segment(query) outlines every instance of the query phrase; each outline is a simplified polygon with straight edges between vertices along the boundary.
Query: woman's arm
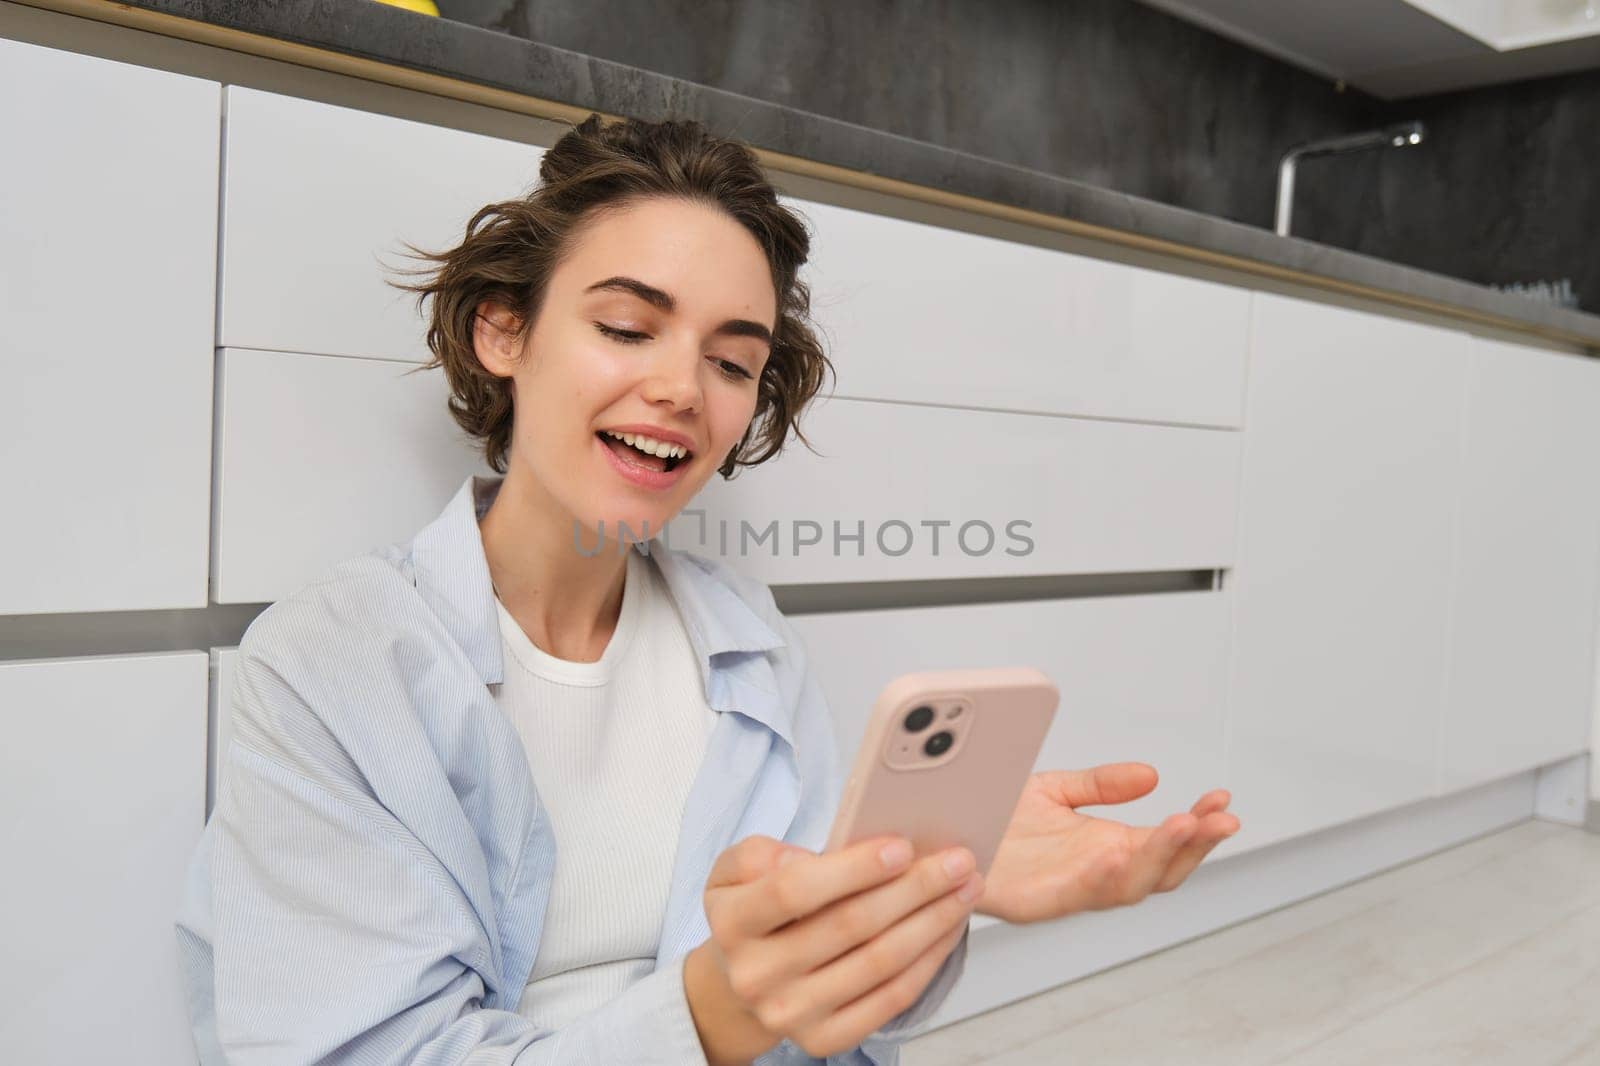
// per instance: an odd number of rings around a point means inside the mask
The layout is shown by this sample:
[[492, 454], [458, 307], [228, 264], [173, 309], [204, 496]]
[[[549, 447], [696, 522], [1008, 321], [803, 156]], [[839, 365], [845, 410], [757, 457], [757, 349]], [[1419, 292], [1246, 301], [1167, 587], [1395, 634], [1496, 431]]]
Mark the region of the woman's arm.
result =
[[[403, 826], [357, 810], [321, 786], [252, 750], [235, 746], [203, 856], [191, 875], [204, 880], [211, 902], [209, 922], [187, 911], [180, 919], [180, 938], [192, 978], [210, 977], [212, 1019], [193, 1019], [214, 1033], [214, 1045], [230, 1064], [389, 1063], [422, 1066], [523, 1066], [620, 1062], [676, 1064], [705, 1062], [683, 989], [681, 964], [662, 967], [592, 1013], [551, 1032], [510, 1010], [481, 1007], [498, 970], [498, 947], [446, 872]], [[196, 934], [205, 931], [210, 958], [202, 968]], [[502, 1002], [515, 1003], [522, 989], [499, 989]]]
[[[335, 687], [364, 670], [348, 643], [327, 654], [344, 664], [333, 682], [294, 669], [298, 649], [247, 638], [241, 648], [234, 693], [235, 735], [218, 800], [190, 871], [176, 927], [197, 1045], [206, 1064], [394, 1064], [495, 1066], [608, 1062], [705, 1063], [683, 989], [681, 965], [665, 965], [595, 1012], [551, 1032], [514, 1011], [523, 989], [505, 986], [512, 933], [498, 928], [497, 917], [535, 915], [543, 906], [529, 895], [547, 890], [549, 854], [532, 845], [512, 856], [500, 882], [464, 866], [483, 853], [460, 809], [397, 791], [439, 769], [403, 761], [426, 756], [399, 741], [408, 716], [398, 712], [374, 728], [390, 729], [395, 753], [381, 766], [361, 762], [321, 715], [347, 712]], [[363, 713], [371, 715], [409, 697], [374, 674], [364, 683]], [[526, 944], [530, 930], [519, 929], [516, 944]]]

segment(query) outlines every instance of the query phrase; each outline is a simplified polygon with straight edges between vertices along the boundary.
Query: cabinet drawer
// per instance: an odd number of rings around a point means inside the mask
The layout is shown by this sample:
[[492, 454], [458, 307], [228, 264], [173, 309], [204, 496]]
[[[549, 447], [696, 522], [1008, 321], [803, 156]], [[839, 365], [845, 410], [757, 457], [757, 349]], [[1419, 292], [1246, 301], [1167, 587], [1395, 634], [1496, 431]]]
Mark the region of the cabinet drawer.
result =
[[413, 373], [413, 363], [259, 351], [224, 350], [220, 354], [212, 598], [220, 603], [273, 601], [293, 591], [339, 560], [411, 536], [437, 515], [469, 472], [488, 472], [476, 449], [451, 418], [446, 407], [448, 389], [441, 369]]
[[668, 528], [670, 545], [713, 556], [773, 584], [1215, 568], [1232, 564], [1239, 438], [1238, 432], [839, 399], [819, 402], [807, 415], [804, 428], [819, 456], [796, 442], [768, 464], [740, 471], [731, 482], [716, 477]]
[[1017, 665], [1036, 666], [1051, 677], [1061, 689], [1061, 702], [1039, 758], [1039, 768], [1083, 768], [1105, 762], [1142, 760], [1157, 767], [1161, 779], [1152, 794], [1116, 808], [1118, 820], [1155, 825], [1176, 810], [1186, 809], [1206, 790], [1222, 786], [1222, 728], [1227, 638], [1227, 611], [1224, 596], [1206, 591], [923, 608], [831, 612], [791, 617], [808, 653], [808, 661], [826, 695], [846, 767], [854, 760], [873, 702], [886, 682], [907, 671]]
[[407, 280], [399, 271], [425, 265], [407, 254], [402, 240], [434, 252], [455, 245], [464, 234], [466, 221], [486, 203], [517, 197], [536, 181], [542, 149], [530, 145], [231, 85], [227, 92], [220, 293], [220, 346], [424, 361], [428, 354], [414, 296], [387, 285], [384, 279]]
[[788, 200], [814, 224], [813, 260], [806, 268], [813, 291], [813, 312], [825, 328], [841, 396], [1223, 427], [1241, 426], [1250, 296], [1241, 289], [980, 235], [808, 201]]
[[0, 39], [0, 141], [9, 158], [0, 210], [0, 497], [5, 501], [0, 537], [0, 614], [17, 614], [193, 608], [205, 606], [220, 86], [201, 79]]
[[[198, 652], [0, 662], [0, 707], [7, 711], [8, 742], [0, 747], [0, 810], [27, 815], [0, 820], [0, 846], [13, 873], [7, 880], [6, 961], [0, 992], [11, 1006], [2, 1025], [6, 1061], [44, 1066], [69, 1066], [84, 1061], [86, 1048], [117, 1048], [116, 1061], [146, 1066], [193, 1062], [194, 1053], [177, 961], [173, 924], [187, 867], [204, 825], [207, 656]], [[117, 989], [114, 1005], [85, 1010], [83, 980], [88, 973], [99, 986]]]

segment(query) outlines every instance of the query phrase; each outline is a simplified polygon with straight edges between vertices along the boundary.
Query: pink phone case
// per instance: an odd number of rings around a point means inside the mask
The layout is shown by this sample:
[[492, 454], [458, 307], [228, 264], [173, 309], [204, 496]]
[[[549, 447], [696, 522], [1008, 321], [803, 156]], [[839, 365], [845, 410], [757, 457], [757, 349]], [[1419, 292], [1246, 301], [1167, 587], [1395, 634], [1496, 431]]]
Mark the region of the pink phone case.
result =
[[[877, 699], [825, 849], [830, 851], [867, 837], [896, 834], [910, 840], [919, 856], [959, 843], [973, 851], [980, 872], [987, 873], [1055, 713], [1060, 691], [1043, 672], [1026, 666], [907, 673], [888, 684]], [[919, 730], [908, 730], [908, 718], [922, 706], [933, 711], [933, 719]], [[953, 735], [947, 749], [933, 757], [929, 753], [930, 738], [940, 731]]]

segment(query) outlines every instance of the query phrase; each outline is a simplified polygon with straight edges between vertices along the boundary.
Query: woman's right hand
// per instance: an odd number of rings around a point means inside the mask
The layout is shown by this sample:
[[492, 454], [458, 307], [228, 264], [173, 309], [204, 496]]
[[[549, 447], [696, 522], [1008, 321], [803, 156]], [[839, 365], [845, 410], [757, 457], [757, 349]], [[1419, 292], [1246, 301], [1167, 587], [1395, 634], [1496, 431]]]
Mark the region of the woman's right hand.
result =
[[812, 1057], [826, 1057], [854, 1047], [916, 1001], [959, 939], [984, 886], [967, 848], [951, 848], [912, 862], [912, 845], [900, 838], [873, 838], [831, 853], [817, 854], [765, 837], [750, 837], [721, 853], [709, 876], [703, 900], [712, 936], [685, 960], [685, 990], [702, 1045], [712, 1066], [750, 1061], [786, 1037]]

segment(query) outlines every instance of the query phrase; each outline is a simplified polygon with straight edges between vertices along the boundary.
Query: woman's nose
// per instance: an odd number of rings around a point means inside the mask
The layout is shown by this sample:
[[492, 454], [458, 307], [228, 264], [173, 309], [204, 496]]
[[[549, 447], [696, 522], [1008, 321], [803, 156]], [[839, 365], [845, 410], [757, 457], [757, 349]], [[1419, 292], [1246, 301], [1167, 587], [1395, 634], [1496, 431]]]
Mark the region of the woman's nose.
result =
[[702, 402], [701, 387], [699, 372], [700, 358], [697, 350], [689, 353], [675, 352], [657, 359], [643, 385], [644, 398], [651, 403], [669, 403], [676, 409], [698, 410]]

